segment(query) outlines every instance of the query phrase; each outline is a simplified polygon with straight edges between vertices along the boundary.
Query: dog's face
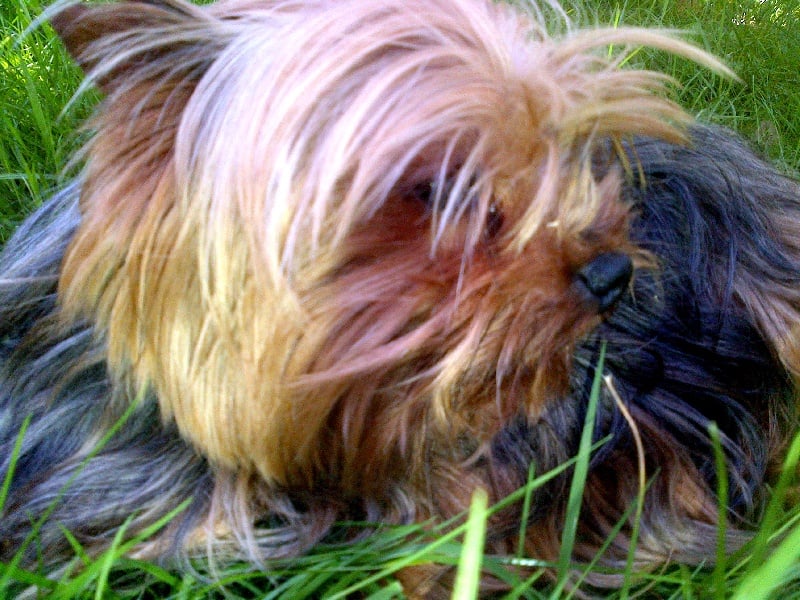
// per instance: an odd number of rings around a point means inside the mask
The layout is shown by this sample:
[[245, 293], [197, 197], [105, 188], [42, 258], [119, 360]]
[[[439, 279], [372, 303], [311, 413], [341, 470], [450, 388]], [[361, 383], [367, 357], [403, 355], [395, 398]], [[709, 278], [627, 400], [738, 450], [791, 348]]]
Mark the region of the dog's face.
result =
[[81, 205], [84, 220], [64, 263], [60, 287], [65, 312], [91, 319], [106, 338], [113, 377], [128, 385], [153, 387], [164, 413], [215, 464], [254, 472], [271, 482], [292, 486], [333, 485], [362, 492], [390, 478], [421, 476], [429, 455], [476, 449], [516, 413], [534, 414], [565, 387], [573, 344], [600, 322], [645, 256], [628, 240], [629, 208], [619, 197], [621, 171], [610, 156], [598, 165], [597, 150], [634, 133], [679, 140], [683, 113], [658, 95], [664, 79], [653, 73], [618, 69], [608, 44], [646, 43], [692, 54], [687, 46], [651, 33], [627, 30], [572, 33], [557, 41], [544, 35], [542, 24], [523, 19], [501, 6], [474, 0], [416, 0], [275, 2], [234, 0], [203, 9], [166, 2], [69, 7], [55, 17], [53, 26], [107, 96], [92, 124]]

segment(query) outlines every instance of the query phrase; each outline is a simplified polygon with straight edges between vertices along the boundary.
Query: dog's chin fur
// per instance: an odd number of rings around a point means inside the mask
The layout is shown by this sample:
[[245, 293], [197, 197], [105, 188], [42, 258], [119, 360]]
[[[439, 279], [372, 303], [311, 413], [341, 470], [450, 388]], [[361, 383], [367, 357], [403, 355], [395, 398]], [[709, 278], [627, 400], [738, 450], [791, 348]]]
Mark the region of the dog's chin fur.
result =
[[[763, 488], [796, 424], [794, 376], [800, 366], [796, 326], [800, 299], [800, 187], [758, 159], [731, 133], [697, 125], [661, 94], [666, 78], [653, 72], [619, 69], [626, 54], [608, 56], [608, 45], [650, 44], [724, 70], [715, 60], [676, 39], [637, 29], [573, 31], [551, 39], [543, 21], [482, 0], [227, 1], [200, 9], [178, 0], [63, 6], [50, 19], [69, 50], [105, 94], [82, 154], [83, 172], [24, 223], [0, 256], [0, 462], [9, 471], [13, 444], [22, 439], [0, 525], [0, 558], [23, 551], [24, 561], [56, 569], [73, 551], [65, 529], [92, 554], [107, 546], [123, 524], [133, 536], [186, 502], [188, 507], [133, 554], [178, 559], [200, 551], [256, 563], [306, 552], [342, 518], [392, 523], [447, 519], [464, 511], [477, 487], [496, 501], [576, 454], [601, 346], [606, 348], [604, 367], [644, 442], [644, 455], [637, 454], [632, 431], [607, 387], [601, 394], [593, 437], [611, 436], [591, 460], [574, 558], [590, 561], [623, 519], [600, 563], [620, 567], [627, 557], [642, 460], [648, 479], [635, 559], [637, 571], [675, 560], [695, 564], [715, 559], [718, 500], [710, 424], [717, 423], [729, 473], [727, 548], [739, 547], [760, 510]], [[569, 474], [535, 491], [523, 544], [531, 557], [558, 557]], [[518, 548], [522, 504], [498, 512], [489, 522], [487, 551], [505, 554]], [[435, 596], [448, 588], [444, 570], [420, 567], [401, 575], [410, 594]], [[35, 545], [23, 546], [33, 521], [46, 514]], [[618, 585], [615, 575], [591, 575], [594, 586]]]

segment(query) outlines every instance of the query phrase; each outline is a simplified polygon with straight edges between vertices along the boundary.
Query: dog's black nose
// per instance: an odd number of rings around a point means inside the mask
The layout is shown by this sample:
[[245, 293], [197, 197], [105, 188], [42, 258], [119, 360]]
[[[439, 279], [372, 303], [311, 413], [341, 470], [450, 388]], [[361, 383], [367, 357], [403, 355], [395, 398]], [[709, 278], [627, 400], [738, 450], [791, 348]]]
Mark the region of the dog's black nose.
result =
[[596, 302], [599, 312], [604, 312], [612, 308], [622, 295], [630, 281], [633, 271], [633, 263], [627, 255], [615, 252], [607, 252], [595, 257], [578, 271], [575, 277], [575, 282], [589, 297], [592, 301]]

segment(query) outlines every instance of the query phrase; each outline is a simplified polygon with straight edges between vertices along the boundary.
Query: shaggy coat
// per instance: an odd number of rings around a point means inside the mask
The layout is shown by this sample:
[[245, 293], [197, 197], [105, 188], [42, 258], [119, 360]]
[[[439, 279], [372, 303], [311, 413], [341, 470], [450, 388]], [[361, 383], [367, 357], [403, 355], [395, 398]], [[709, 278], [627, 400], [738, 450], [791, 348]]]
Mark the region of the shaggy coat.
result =
[[[73, 554], [65, 529], [91, 554], [103, 551], [124, 523], [132, 536], [182, 506], [170, 523], [134, 550], [135, 555], [173, 561], [202, 552], [256, 563], [306, 552], [342, 518], [391, 523], [447, 519], [467, 509], [473, 491], [484, 487], [495, 502], [576, 454], [599, 358], [610, 382], [601, 392], [592, 437], [607, 440], [592, 457], [573, 558], [590, 561], [622, 520], [600, 563], [613, 568], [625, 563], [635, 512], [630, 509], [647, 479], [634, 564], [643, 571], [676, 560], [694, 564], [714, 559], [719, 500], [709, 426], [716, 422], [727, 463], [728, 548], [738, 548], [761, 505], [763, 487], [797, 421], [793, 375], [800, 370], [800, 186], [755, 157], [732, 133], [697, 125], [661, 95], [666, 79], [657, 73], [620, 68], [628, 53], [608, 54], [608, 45], [647, 44], [680, 53], [722, 70], [717, 62], [674, 38], [634, 29], [546, 32], [542, 13], [528, 18], [483, 0], [228, 0], [202, 9], [177, 0], [61, 7], [52, 24], [105, 97], [89, 126], [93, 135], [81, 154], [84, 171], [23, 224], [0, 255], [0, 476], [14, 470], [0, 522], [0, 557], [54, 570]], [[554, 559], [559, 551], [570, 472], [534, 492], [522, 544], [532, 557]], [[517, 550], [522, 503], [497, 513], [489, 522], [487, 552], [506, 554]], [[422, 567], [400, 575], [410, 594], [445, 595], [449, 579], [442, 569]], [[617, 585], [619, 577], [595, 575], [594, 585]]]

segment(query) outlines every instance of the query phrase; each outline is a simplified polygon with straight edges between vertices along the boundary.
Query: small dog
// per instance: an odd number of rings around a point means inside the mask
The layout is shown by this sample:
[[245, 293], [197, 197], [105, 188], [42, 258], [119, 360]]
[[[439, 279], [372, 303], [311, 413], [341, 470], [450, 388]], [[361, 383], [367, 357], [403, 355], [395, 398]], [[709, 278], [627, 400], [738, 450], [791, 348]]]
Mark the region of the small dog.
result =
[[[107, 546], [124, 523], [132, 536], [187, 502], [186, 508], [135, 554], [174, 560], [201, 551], [263, 563], [306, 552], [341, 519], [394, 523], [447, 519], [464, 511], [478, 487], [496, 502], [525, 484], [532, 468], [541, 474], [576, 455], [599, 355], [644, 444], [643, 457], [610, 387], [600, 393], [594, 439], [611, 437], [591, 458], [573, 558], [590, 561], [610, 536], [601, 564], [623, 566], [635, 520], [630, 508], [640, 492], [639, 460], [643, 458], [648, 479], [635, 559], [642, 571], [674, 560], [695, 564], [714, 559], [719, 509], [710, 423], [717, 423], [727, 464], [728, 548], [738, 548], [761, 505], [763, 488], [797, 422], [794, 376], [800, 369], [800, 186], [756, 158], [733, 134], [695, 124], [662, 94], [665, 76], [621, 67], [628, 53], [609, 54], [608, 47], [649, 44], [724, 70], [715, 60], [670, 36], [634, 29], [572, 31], [552, 39], [537, 8], [525, 16], [485, 0], [230, 0], [202, 8], [177, 0], [146, 0], [103, 5], [66, 5], [51, 18], [64, 44], [106, 96], [88, 127], [93, 135], [78, 158], [83, 173], [23, 223], [0, 257], [0, 465], [14, 475], [0, 521], [0, 557], [54, 570], [73, 554], [65, 529], [92, 555]], [[570, 475], [562, 475], [534, 493], [523, 543], [530, 556], [553, 560], [559, 553]], [[522, 502], [497, 513], [488, 524], [487, 553], [515, 552], [523, 513]], [[448, 574], [433, 566], [400, 574], [411, 595], [446, 594]], [[613, 587], [621, 579], [598, 574], [591, 584]]]

